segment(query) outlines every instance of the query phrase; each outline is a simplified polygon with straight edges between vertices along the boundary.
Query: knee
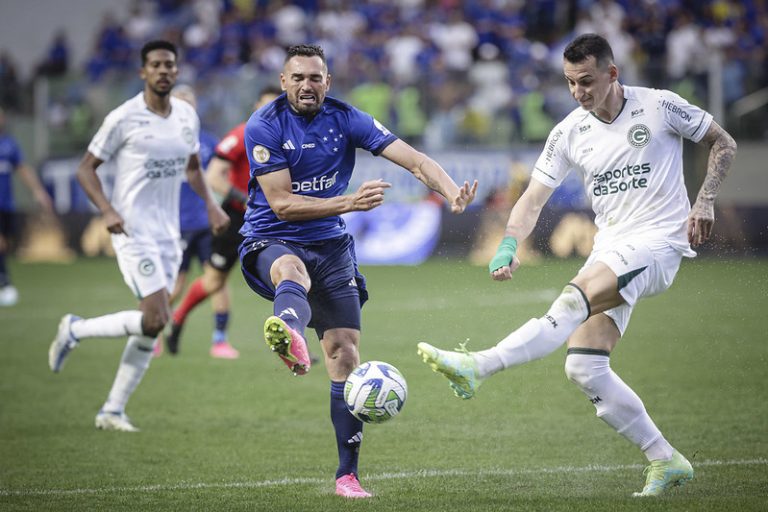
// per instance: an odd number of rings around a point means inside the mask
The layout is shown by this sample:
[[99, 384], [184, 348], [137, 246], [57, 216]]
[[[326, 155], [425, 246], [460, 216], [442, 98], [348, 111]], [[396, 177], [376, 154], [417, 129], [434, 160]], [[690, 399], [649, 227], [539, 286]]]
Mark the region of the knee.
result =
[[586, 386], [592, 376], [588, 363], [584, 358], [573, 355], [567, 355], [565, 362], [565, 373], [570, 382], [582, 388]]
[[301, 259], [294, 255], [290, 254], [279, 257], [272, 265], [270, 271], [270, 276], [273, 284], [276, 286], [281, 282], [285, 280], [289, 280], [297, 283], [309, 291], [311, 286], [311, 281], [305, 266]]
[[358, 341], [355, 336], [350, 333], [348, 334], [341, 334], [336, 336], [331, 340], [324, 340], [326, 354], [329, 359], [333, 361], [337, 369], [342, 371], [348, 375], [359, 363]]
[[164, 312], [145, 312], [142, 319], [142, 330], [145, 336], [152, 337], [154, 338], [160, 334], [169, 320], [168, 314]]

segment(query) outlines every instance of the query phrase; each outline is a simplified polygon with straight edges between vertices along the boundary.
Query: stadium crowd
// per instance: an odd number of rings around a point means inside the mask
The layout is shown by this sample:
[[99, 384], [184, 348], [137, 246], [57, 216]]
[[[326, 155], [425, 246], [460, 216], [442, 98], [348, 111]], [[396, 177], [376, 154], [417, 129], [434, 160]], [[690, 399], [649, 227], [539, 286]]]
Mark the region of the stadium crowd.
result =
[[[575, 106], [563, 86], [560, 58], [565, 42], [578, 33], [597, 32], [609, 39], [627, 82], [671, 89], [698, 104], [706, 105], [708, 57], [717, 51], [723, 54], [722, 79], [725, 105], [768, 85], [768, 0], [573, 0], [569, 2], [510, 0], [401, 0], [391, 1], [309, 0], [289, 2], [270, 0], [133, 0], [125, 20], [106, 13], [94, 35], [94, 45], [84, 69], [70, 69], [65, 32], [54, 35], [50, 50], [37, 67], [36, 76], [84, 76], [80, 92], [69, 92], [69, 99], [52, 114], [62, 124], [74, 115], [82, 125], [81, 103], [89, 101], [82, 88], [125, 82], [125, 77], [135, 77], [134, 53], [147, 39], [160, 37], [174, 42], [182, 49], [182, 81], [214, 92], [216, 84], [247, 78], [261, 85], [281, 69], [287, 45], [311, 41], [326, 47], [333, 76], [333, 94], [358, 106], [398, 132], [405, 139], [433, 149], [459, 144], [502, 145], [511, 141], [542, 141], [556, 120]], [[218, 132], [240, 119], [217, 118], [223, 103], [237, 101], [236, 105], [225, 105], [223, 111], [246, 112], [250, 99], [212, 93], [201, 101], [201, 116]], [[8, 110], [24, 108], [11, 54], [0, 52], [1, 101]]]

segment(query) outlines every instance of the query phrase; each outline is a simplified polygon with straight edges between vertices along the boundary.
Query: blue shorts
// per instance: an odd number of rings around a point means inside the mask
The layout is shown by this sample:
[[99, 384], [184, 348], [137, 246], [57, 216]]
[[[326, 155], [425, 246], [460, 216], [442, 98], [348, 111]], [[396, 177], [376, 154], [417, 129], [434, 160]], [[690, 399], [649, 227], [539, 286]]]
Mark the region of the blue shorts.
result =
[[179, 268], [179, 272], [186, 272], [189, 270], [193, 256], [196, 257], [201, 264], [209, 260], [212, 252], [212, 234], [209, 228], [185, 231], [181, 233], [182, 258]]
[[358, 269], [354, 248], [354, 240], [348, 233], [341, 237], [312, 243], [302, 243], [273, 239], [245, 239], [240, 247], [241, 268], [247, 283], [257, 294], [273, 302], [275, 290], [268, 273], [273, 262], [282, 255], [292, 254], [298, 257], [305, 264], [312, 283], [308, 297], [312, 315], [309, 325], [317, 331], [318, 336], [322, 341], [325, 330], [336, 328], [350, 328], [360, 330], [360, 310], [368, 298], [365, 279]]

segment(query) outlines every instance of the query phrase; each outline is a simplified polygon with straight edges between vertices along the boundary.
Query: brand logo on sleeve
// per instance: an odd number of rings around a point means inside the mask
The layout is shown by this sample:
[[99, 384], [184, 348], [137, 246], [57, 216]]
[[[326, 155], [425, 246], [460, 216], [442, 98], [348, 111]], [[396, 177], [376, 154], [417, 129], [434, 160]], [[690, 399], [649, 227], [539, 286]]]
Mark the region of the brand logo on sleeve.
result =
[[286, 140], [282, 146], [282, 149], [287, 150], [295, 150], [296, 148], [292, 141], [289, 138], [287, 141]]
[[671, 102], [666, 100], [662, 100], [661, 105], [662, 108], [667, 110], [672, 113], [677, 115], [685, 121], [690, 122], [692, 118], [690, 114], [677, 105]]
[[640, 148], [646, 146], [650, 142], [651, 138], [651, 133], [648, 127], [642, 124], [636, 124], [631, 127], [628, 132], [628, 141], [632, 146], [636, 148]]

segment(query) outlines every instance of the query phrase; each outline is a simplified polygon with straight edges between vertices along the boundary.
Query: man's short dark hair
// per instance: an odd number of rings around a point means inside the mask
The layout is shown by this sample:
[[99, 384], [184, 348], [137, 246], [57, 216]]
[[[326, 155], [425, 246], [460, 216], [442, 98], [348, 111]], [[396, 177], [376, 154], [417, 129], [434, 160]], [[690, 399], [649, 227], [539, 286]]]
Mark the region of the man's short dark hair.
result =
[[143, 67], [146, 64], [147, 56], [150, 52], [159, 49], [163, 50], [167, 50], [173, 53], [175, 57], [178, 57], [177, 47], [172, 43], [168, 41], [164, 40], [154, 40], [148, 42], [142, 47], [141, 52], [141, 62]]
[[565, 49], [563, 55], [566, 61], [574, 64], [582, 62], [591, 56], [595, 57], [597, 65], [601, 67], [613, 62], [614, 56], [611, 48], [607, 40], [601, 36], [596, 34], [585, 34], [579, 36], [569, 43]]
[[323, 48], [318, 45], [306, 44], [290, 46], [287, 51], [286, 57], [284, 62], [288, 62], [292, 58], [297, 56], [308, 57], [319, 56], [325, 65], [327, 64]]

